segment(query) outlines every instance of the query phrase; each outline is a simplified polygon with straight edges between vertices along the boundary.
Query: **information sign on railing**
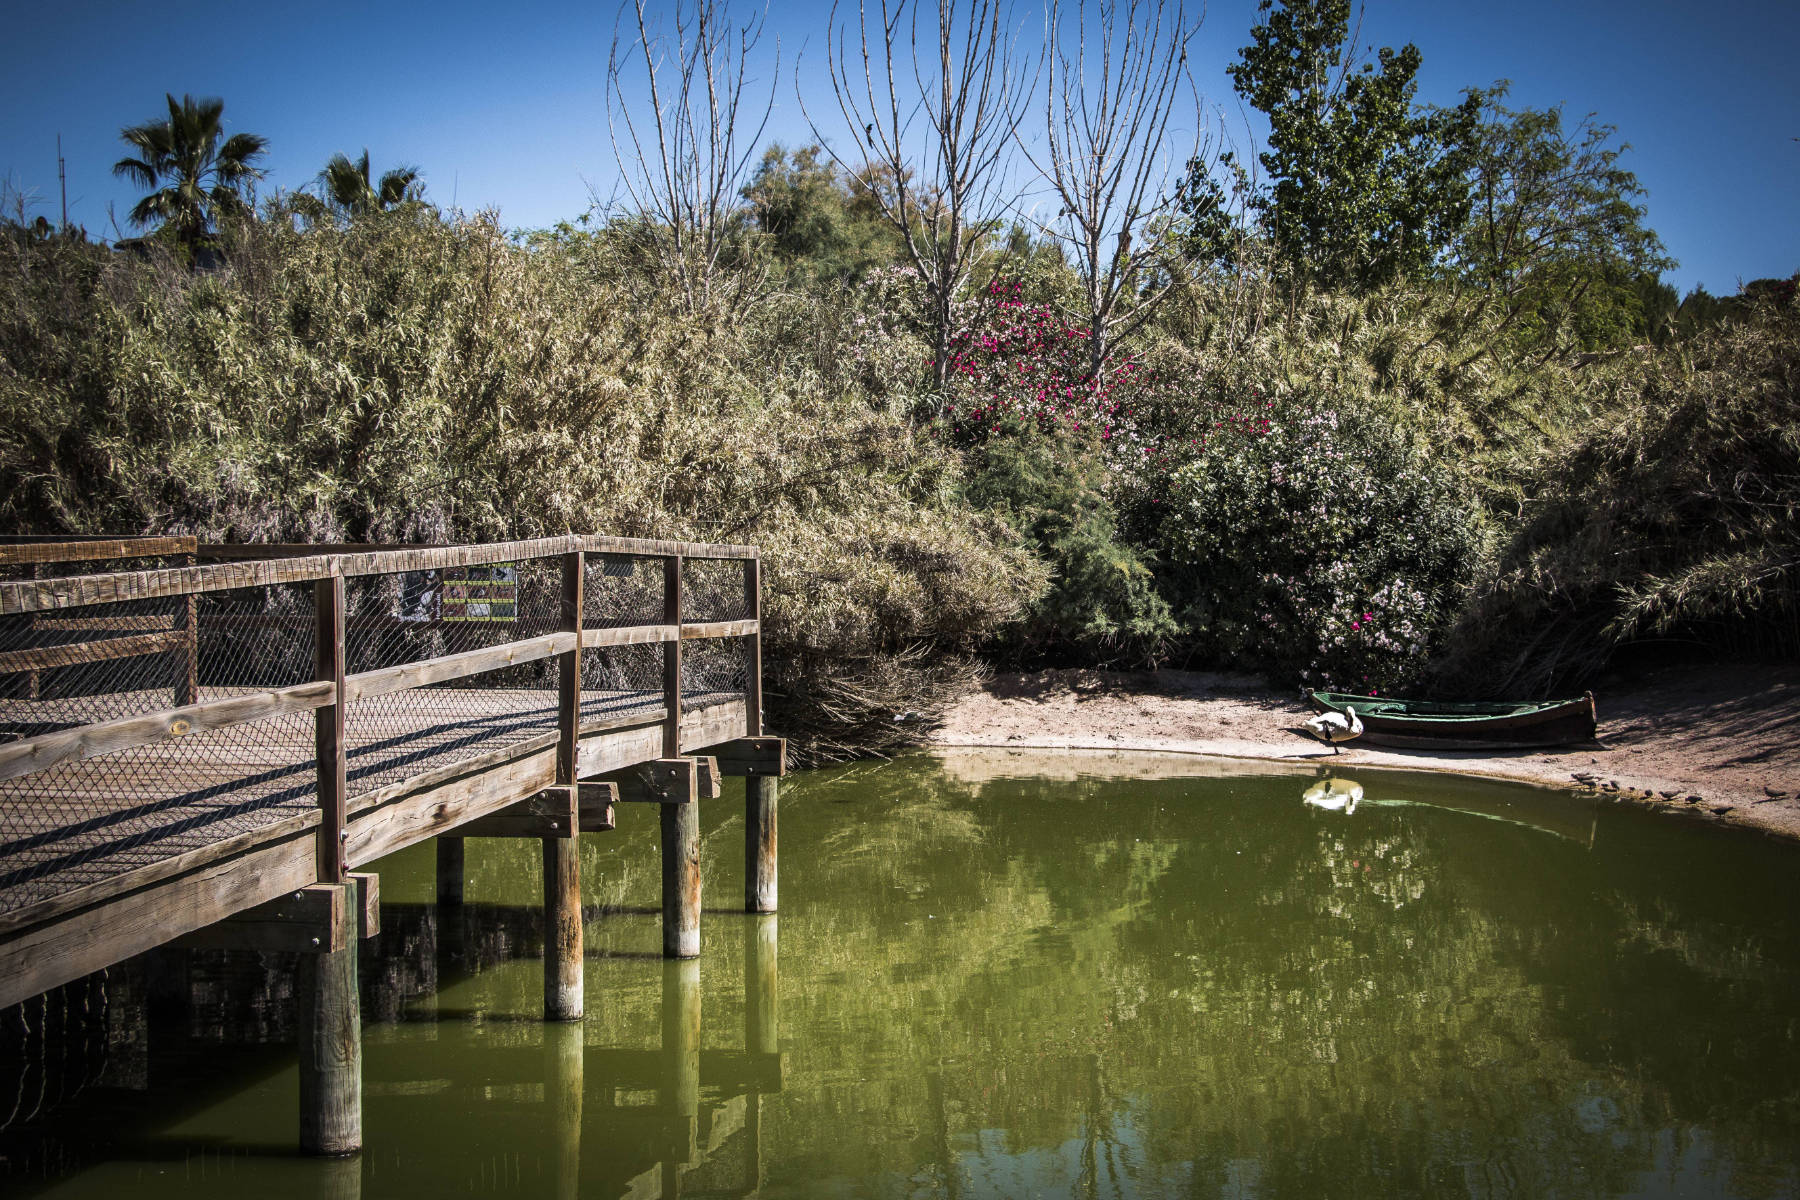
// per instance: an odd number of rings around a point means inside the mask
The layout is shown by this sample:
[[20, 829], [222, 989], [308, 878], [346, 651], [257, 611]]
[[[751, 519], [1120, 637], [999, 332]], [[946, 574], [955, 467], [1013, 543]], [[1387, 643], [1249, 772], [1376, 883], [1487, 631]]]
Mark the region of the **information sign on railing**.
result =
[[441, 603], [441, 619], [446, 622], [513, 622], [517, 616], [519, 578], [517, 566], [511, 562], [451, 568], [444, 572]]

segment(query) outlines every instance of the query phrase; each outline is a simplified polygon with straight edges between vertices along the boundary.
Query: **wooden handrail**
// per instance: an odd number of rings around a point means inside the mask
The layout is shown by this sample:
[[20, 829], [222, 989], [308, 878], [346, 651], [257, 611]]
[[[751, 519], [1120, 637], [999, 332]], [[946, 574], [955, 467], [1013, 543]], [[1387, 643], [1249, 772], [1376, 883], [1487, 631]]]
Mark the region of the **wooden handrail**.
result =
[[[177, 704], [169, 709], [75, 727], [0, 746], [0, 781], [26, 775], [75, 758], [86, 758], [286, 713], [332, 708], [320, 721], [319, 753], [342, 760], [342, 708], [351, 702], [590, 648], [643, 644], [663, 644], [662, 719], [668, 741], [678, 736], [681, 716], [682, 641], [747, 637], [752, 643], [749, 711], [752, 736], [760, 727], [760, 634], [759, 561], [756, 548], [580, 535], [482, 545], [394, 548], [347, 553], [231, 561], [211, 565], [0, 583], [0, 615], [40, 614], [157, 597], [190, 597], [209, 591], [313, 583], [318, 597], [336, 601], [316, 608], [311, 621], [297, 613], [293, 623], [317, 623], [320, 677], [311, 683], [192, 703], [177, 689]], [[664, 620], [655, 624], [609, 627], [584, 624], [565, 612], [562, 631], [347, 676], [340, 666], [345, 647], [344, 578], [352, 576], [560, 556], [565, 575], [571, 562], [586, 564], [586, 555], [613, 553], [659, 558], [664, 566]], [[191, 612], [185, 618], [130, 616], [38, 617], [46, 625], [66, 624], [117, 633], [145, 627], [143, 634], [0, 652], [0, 675], [195, 648], [196, 623]], [[682, 574], [686, 550], [701, 558], [738, 558], [744, 562], [749, 620], [683, 621]], [[82, 542], [96, 560], [112, 556], [123, 542]], [[221, 624], [243, 619], [220, 613]], [[321, 829], [322, 847], [331, 832]]]
[[578, 642], [574, 632], [558, 632], [531, 638], [346, 676], [345, 702], [352, 702], [547, 658], [573, 650]]
[[751, 546], [619, 538], [601, 535], [563, 536], [484, 544], [365, 549], [342, 544], [314, 547], [312, 554], [300, 554], [301, 547], [289, 544], [274, 546], [274, 557], [242, 556], [212, 543], [194, 550], [192, 539], [165, 539], [187, 548], [178, 552], [231, 560], [203, 566], [30, 580], [0, 581], [0, 615], [5, 615], [278, 584], [311, 582], [334, 575], [347, 577], [404, 573], [558, 556], [576, 552], [657, 558], [667, 562], [682, 558], [757, 560], [759, 551]]
[[171, 631], [36, 647], [0, 652], [0, 674], [11, 674], [158, 654], [189, 649], [186, 631]]
[[197, 540], [190, 536], [140, 538], [85, 538], [74, 540], [50, 539], [0, 544], [0, 566], [73, 563], [114, 559], [190, 555], [196, 552]]
[[211, 700], [175, 708], [85, 725], [0, 745], [0, 781], [39, 772], [71, 759], [83, 759], [174, 739], [196, 731], [215, 730], [270, 717], [316, 709], [334, 704], [338, 691], [329, 680]]

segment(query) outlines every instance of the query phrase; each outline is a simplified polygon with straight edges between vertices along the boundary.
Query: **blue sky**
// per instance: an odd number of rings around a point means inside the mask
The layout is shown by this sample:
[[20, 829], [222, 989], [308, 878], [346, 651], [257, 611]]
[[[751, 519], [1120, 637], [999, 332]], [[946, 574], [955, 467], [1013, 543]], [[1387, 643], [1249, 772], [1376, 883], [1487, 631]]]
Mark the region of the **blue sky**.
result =
[[[616, 9], [611, 3], [407, 4], [73, 3], [6, 7], [8, 43], [0, 76], [0, 178], [55, 220], [58, 204], [56, 134], [63, 134], [71, 219], [110, 237], [109, 204], [121, 222], [136, 193], [109, 170], [125, 152], [118, 129], [159, 115], [164, 92], [222, 96], [228, 127], [269, 137], [267, 186], [304, 187], [332, 152], [370, 150], [377, 171], [403, 161], [422, 168], [432, 201], [466, 209], [497, 208], [510, 226], [539, 226], [580, 215], [593, 193], [614, 195], [616, 173], [606, 127], [605, 69]], [[1667, 277], [1677, 286], [1729, 294], [1741, 280], [1800, 270], [1800, 75], [1790, 63], [1800, 43], [1800, 4], [1779, 0], [1703, 4], [1662, 0], [1464, 4], [1448, 0], [1369, 0], [1361, 41], [1375, 45], [1414, 42], [1423, 53], [1420, 99], [1449, 104], [1463, 87], [1511, 78], [1513, 107], [1564, 104], [1571, 118], [1593, 111], [1634, 147], [1625, 160], [1648, 188], [1649, 219], [1681, 266]], [[795, 97], [795, 53], [803, 48], [799, 83], [818, 113], [829, 99], [819, 64], [828, 5], [798, 0], [769, 8], [769, 49], [778, 36], [784, 60], [767, 140], [811, 140]], [[1194, 62], [1208, 101], [1236, 111], [1225, 69], [1256, 19], [1256, 0], [1211, 0]]]

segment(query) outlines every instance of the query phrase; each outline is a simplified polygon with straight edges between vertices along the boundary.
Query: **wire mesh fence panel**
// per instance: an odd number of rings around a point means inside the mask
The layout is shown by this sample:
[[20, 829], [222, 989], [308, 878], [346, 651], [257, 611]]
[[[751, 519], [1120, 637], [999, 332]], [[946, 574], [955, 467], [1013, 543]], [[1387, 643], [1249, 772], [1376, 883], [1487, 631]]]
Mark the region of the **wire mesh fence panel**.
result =
[[664, 615], [664, 560], [656, 558], [602, 554], [587, 555], [584, 582], [584, 624], [589, 627], [616, 628], [662, 623]]
[[[0, 912], [7, 912], [305, 813], [315, 804], [312, 712], [299, 711], [218, 728], [186, 729], [181, 736], [135, 744], [91, 757], [72, 756], [46, 769], [0, 781]], [[68, 608], [0, 618], [0, 736], [15, 741], [306, 682], [311, 677], [311, 602], [304, 589], [269, 587]], [[297, 641], [298, 651], [286, 654], [270, 649]]]
[[745, 699], [749, 683], [749, 642], [744, 638], [694, 639], [683, 644], [681, 689], [683, 710], [694, 711], [718, 704]]
[[623, 723], [635, 718], [656, 719], [663, 711], [663, 649], [661, 644], [652, 643], [583, 650], [581, 658], [582, 718], [584, 725], [600, 722]]
[[[396, 574], [357, 577], [346, 581], [346, 675], [414, 664], [539, 637], [560, 628], [562, 583], [561, 558], [543, 558]], [[352, 796], [394, 784], [473, 756], [548, 734], [557, 730], [557, 662], [552, 656], [353, 701], [346, 708], [347, 775]]]
[[710, 622], [744, 620], [750, 615], [746, 601], [744, 560], [684, 559], [682, 568], [683, 618], [685, 622]]

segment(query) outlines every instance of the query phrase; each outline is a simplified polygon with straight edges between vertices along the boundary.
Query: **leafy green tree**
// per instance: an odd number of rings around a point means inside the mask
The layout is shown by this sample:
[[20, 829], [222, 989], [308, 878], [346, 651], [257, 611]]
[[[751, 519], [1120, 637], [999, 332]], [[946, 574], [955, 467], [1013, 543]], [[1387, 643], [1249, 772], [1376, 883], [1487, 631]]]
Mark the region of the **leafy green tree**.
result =
[[222, 216], [248, 211], [247, 190], [264, 173], [253, 164], [265, 152], [266, 138], [245, 132], [224, 137], [221, 99], [184, 95], [180, 102], [167, 93], [168, 116], [123, 129], [120, 137], [138, 151], [138, 156], [122, 159], [113, 166], [114, 173], [153, 190], [133, 207], [128, 217], [137, 227], [169, 229], [182, 245], [192, 250], [208, 242]]
[[848, 179], [816, 144], [790, 152], [778, 144], [766, 151], [756, 172], [741, 192], [758, 227], [768, 238], [773, 253], [788, 269], [827, 278], [855, 279], [873, 267], [897, 261], [902, 249], [897, 237], [881, 218], [875, 204], [863, 194], [869, 189], [856, 179]]
[[318, 183], [322, 197], [342, 213], [352, 217], [387, 211], [407, 202], [422, 200], [424, 187], [420, 171], [414, 166], [402, 165], [385, 172], [377, 181], [372, 178], [369, 154], [365, 147], [360, 158], [354, 162], [342, 153], [334, 154], [320, 174]]
[[1664, 304], [1644, 287], [1674, 265], [1656, 234], [1644, 224], [1643, 186], [1619, 161], [1628, 146], [1615, 141], [1616, 129], [1589, 116], [1569, 127], [1560, 108], [1510, 110], [1499, 103], [1508, 86], [1503, 82], [1486, 95], [1483, 117], [1473, 139], [1472, 203], [1455, 252], [1466, 283], [1475, 289], [1480, 306], [1497, 308], [1501, 314], [1496, 327], [1528, 351], [1547, 354], [1577, 349], [1601, 349], [1652, 335], [1651, 324]]
[[1420, 109], [1413, 102], [1421, 56], [1415, 46], [1379, 49], [1375, 63], [1358, 63], [1347, 42], [1351, 0], [1263, 0], [1259, 9], [1264, 19], [1229, 70], [1239, 95], [1269, 117], [1268, 149], [1258, 156], [1270, 183], [1252, 202], [1279, 255], [1301, 283], [1364, 289], [1429, 270], [1462, 229], [1468, 211], [1467, 142], [1479, 115], [1480, 95], [1474, 92], [1455, 110]]
[[[1233, 151], [1222, 151], [1210, 163], [1205, 156], [1190, 158], [1174, 196], [1174, 235], [1186, 260], [1200, 267], [1217, 266], [1228, 268], [1238, 264], [1246, 232], [1238, 219], [1242, 214], [1242, 201], [1251, 191], [1248, 175]], [[1219, 177], [1222, 172], [1230, 182], [1229, 188]]]
[[1102, 446], [1089, 429], [1085, 436], [1066, 429], [1046, 430], [1029, 421], [996, 417], [1006, 436], [989, 439], [972, 457], [966, 496], [978, 510], [1003, 518], [1052, 569], [1051, 586], [1036, 598], [1003, 649], [1028, 659], [1048, 656], [1099, 663], [1154, 664], [1178, 630], [1168, 604], [1156, 590], [1152, 556], [1121, 538], [1119, 513], [1107, 493], [1112, 480]]

